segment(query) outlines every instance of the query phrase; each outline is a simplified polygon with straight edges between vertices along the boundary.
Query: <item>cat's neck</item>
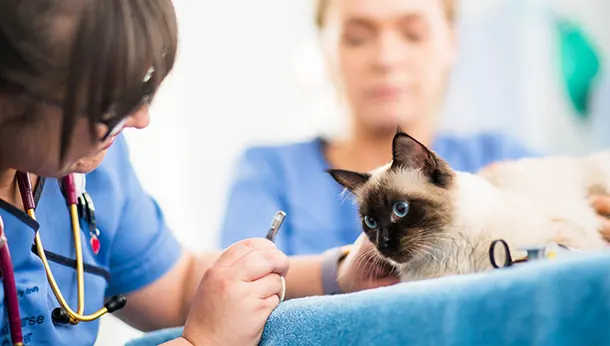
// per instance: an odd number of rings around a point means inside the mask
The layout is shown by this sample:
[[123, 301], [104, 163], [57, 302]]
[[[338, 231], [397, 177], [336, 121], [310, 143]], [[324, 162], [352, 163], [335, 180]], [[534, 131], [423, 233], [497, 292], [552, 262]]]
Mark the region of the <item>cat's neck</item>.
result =
[[465, 172], [456, 172], [456, 183], [453, 202], [455, 210], [452, 225], [460, 228], [467, 227], [474, 231], [478, 228], [483, 226], [484, 223], [496, 213], [502, 202], [501, 192], [495, 187], [485, 180], [475, 175]]
[[530, 200], [527, 196], [502, 189], [499, 189], [481, 177], [467, 173], [458, 173], [453, 202], [454, 210], [450, 233], [458, 233], [468, 238], [482, 240], [486, 237], [496, 237], [500, 235], [507, 238], [522, 237], [532, 229], [549, 229], [550, 215], [543, 206]]

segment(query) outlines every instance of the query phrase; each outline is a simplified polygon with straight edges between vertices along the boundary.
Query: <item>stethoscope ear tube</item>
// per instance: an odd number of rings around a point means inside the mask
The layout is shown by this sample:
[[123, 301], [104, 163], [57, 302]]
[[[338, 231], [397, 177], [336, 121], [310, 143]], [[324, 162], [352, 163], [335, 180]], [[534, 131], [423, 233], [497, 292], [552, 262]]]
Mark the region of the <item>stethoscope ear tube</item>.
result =
[[78, 201], [77, 202], [77, 197], [74, 174], [70, 174], [60, 179], [60, 187], [61, 191], [65, 198], [68, 205], [77, 205]]
[[35, 204], [33, 195], [31, 180], [29, 174], [22, 172], [18, 171], [16, 174], [17, 181], [22, 199], [22, 202], [25, 210], [35, 209]]
[[18, 295], [14, 275], [14, 269], [12, 263], [7, 239], [4, 230], [4, 225], [1, 215], [0, 217], [0, 268], [3, 278], [3, 285], [5, 293], [5, 298], [7, 302], [7, 307], [9, 320], [11, 340], [14, 345], [23, 345], [23, 336], [19, 308]]

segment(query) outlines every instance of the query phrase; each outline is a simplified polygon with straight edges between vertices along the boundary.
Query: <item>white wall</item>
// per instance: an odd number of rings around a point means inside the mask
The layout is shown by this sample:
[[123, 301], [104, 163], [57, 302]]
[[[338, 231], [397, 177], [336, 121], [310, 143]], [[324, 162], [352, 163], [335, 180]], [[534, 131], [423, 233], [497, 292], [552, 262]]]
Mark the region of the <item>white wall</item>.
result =
[[[176, 69], [164, 85], [152, 110], [153, 122], [147, 130], [127, 133], [134, 165], [144, 185], [163, 207], [170, 225], [180, 240], [190, 249], [200, 251], [216, 247], [217, 231], [224, 208], [226, 189], [233, 161], [244, 146], [257, 141], [272, 142], [297, 139], [335, 128], [340, 117], [334, 115], [332, 93], [321, 75], [312, 24], [312, 0], [273, 1], [269, 0], [248, 1], [242, 0], [208, 1], [176, 0], [181, 32], [181, 45]], [[583, 135], [572, 127], [569, 108], [563, 100], [548, 64], [552, 42], [539, 10], [543, 0], [464, 0], [462, 6], [461, 53], [449, 96], [445, 127], [461, 131], [490, 127], [506, 126], [523, 135], [524, 140], [538, 148], [552, 150], [576, 150]], [[606, 52], [610, 49], [610, 33], [607, 22], [610, 6], [607, 0], [558, 0], [554, 2], [584, 20]], [[119, 345], [140, 334], [107, 316], [103, 321], [98, 345]], [[549, 120], [555, 123], [554, 128], [570, 140], [548, 134], [547, 127]], [[205, 167], [201, 172], [194, 167]], [[562, 147], [561, 143], [573, 143]]]

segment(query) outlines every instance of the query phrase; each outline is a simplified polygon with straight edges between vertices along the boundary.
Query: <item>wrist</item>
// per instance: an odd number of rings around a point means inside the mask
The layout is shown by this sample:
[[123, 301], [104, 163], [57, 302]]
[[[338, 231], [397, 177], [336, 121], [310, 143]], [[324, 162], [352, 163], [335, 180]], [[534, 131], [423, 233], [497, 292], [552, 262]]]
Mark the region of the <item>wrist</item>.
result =
[[322, 285], [323, 293], [327, 295], [344, 293], [340, 286], [338, 278], [339, 274], [339, 269], [342, 262], [349, 253], [351, 246], [342, 246], [340, 247], [332, 248], [323, 253], [322, 268], [321, 267]]
[[209, 333], [204, 332], [199, 328], [195, 331], [189, 326], [187, 321], [180, 339], [184, 340], [184, 343], [180, 343], [175, 345], [194, 346], [210, 346], [223, 345], [224, 343], [220, 342]]
[[169, 341], [162, 344], [160, 345], [163, 346], [196, 346], [190, 342], [185, 338], [184, 337], [180, 337]]

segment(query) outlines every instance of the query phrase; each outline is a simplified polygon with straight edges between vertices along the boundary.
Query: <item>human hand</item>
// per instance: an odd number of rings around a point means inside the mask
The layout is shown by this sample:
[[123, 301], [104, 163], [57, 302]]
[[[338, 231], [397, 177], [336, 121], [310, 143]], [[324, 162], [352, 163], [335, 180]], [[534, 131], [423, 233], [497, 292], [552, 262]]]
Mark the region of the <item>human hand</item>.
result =
[[602, 225], [600, 232], [605, 240], [610, 241], [610, 195], [593, 195], [590, 199], [592, 207], [594, 208], [597, 213]]
[[352, 247], [351, 251], [340, 264], [338, 270], [338, 283], [341, 291], [346, 293], [395, 284], [399, 281], [395, 268], [380, 256], [374, 246], [364, 234], [361, 234]]
[[225, 250], [203, 276], [186, 321], [183, 336], [187, 340], [194, 345], [257, 345], [268, 317], [280, 302], [283, 286], [282, 279], [288, 271], [290, 262], [287, 256], [277, 249], [275, 244], [268, 239], [245, 239], [234, 244]]

